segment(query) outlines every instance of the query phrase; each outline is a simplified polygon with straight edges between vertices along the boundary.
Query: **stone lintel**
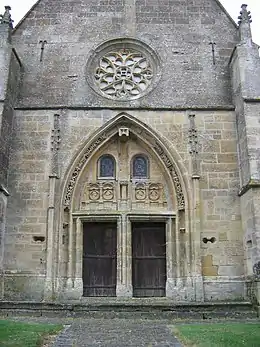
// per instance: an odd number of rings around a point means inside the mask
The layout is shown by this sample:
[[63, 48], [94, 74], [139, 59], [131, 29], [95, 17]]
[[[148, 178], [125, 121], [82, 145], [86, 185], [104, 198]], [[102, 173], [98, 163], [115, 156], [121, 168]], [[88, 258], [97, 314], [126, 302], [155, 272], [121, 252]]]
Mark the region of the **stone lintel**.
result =
[[251, 179], [248, 183], [241, 188], [238, 194], [240, 197], [244, 195], [247, 191], [253, 188], [260, 188], [260, 180], [255, 179]]

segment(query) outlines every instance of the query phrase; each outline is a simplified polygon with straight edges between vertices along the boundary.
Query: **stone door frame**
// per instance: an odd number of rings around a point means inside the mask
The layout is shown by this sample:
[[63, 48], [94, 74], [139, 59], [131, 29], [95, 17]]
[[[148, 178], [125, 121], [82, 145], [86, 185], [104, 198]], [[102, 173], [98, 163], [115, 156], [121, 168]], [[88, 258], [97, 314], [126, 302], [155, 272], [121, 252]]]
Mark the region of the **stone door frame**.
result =
[[67, 284], [65, 292], [65, 295], [74, 299], [80, 299], [83, 295], [83, 279], [82, 275], [83, 267], [83, 226], [84, 222], [110, 222], [112, 221], [117, 223], [117, 274], [116, 297], [133, 297], [132, 276], [132, 222], [164, 222], [166, 226], [165, 230], [166, 234], [166, 271], [167, 275], [166, 288], [166, 297], [172, 298], [174, 295], [173, 288], [177, 288], [178, 282], [178, 278], [180, 275], [180, 254], [178, 244], [177, 219], [175, 213], [167, 214], [158, 214], [113, 213], [96, 214], [72, 213], [72, 220], [69, 237], [69, 260]]

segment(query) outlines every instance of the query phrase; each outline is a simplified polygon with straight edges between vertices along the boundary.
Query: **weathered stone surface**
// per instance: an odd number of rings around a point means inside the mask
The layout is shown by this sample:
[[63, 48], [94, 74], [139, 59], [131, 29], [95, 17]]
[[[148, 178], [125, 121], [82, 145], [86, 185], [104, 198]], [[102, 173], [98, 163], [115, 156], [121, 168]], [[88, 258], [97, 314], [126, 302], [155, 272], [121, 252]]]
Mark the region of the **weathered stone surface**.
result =
[[[0, 213], [1, 239], [0, 260], [4, 298], [27, 300], [79, 299], [83, 293], [83, 226], [88, 221], [105, 222], [113, 220], [117, 225], [117, 256], [116, 295], [123, 297], [133, 296], [132, 269], [132, 223], [148, 221], [165, 223], [166, 243], [166, 296], [177, 302], [246, 299], [244, 276], [253, 275], [253, 265], [260, 260], [260, 199], [259, 154], [260, 132], [259, 128], [260, 62], [256, 46], [252, 43], [246, 7], [242, 8], [242, 17], [239, 30], [216, 1], [204, 0], [198, 5], [173, 0], [153, 1], [148, 5], [144, 0], [100, 1], [59, 1], [41, 0], [11, 34], [9, 25], [0, 24], [0, 65], [3, 77], [0, 83], [0, 183], [10, 195], [0, 196]], [[111, 155], [114, 159], [114, 174], [109, 178], [100, 177], [101, 155]], [[146, 177], [133, 177], [133, 164], [135, 156], [141, 154], [147, 161]]]
[[[119, 1], [106, 5], [99, 1], [80, 1], [76, 4], [73, 0], [60, 2], [56, 4], [49, 0], [42, 0], [33, 10], [27, 18], [15, 29], [13, 40], [27, 71], [21, 91], [19, 105], [26, 106], [74, 106], [111, 108], [116, 107], [136, 108], [149, 106], [154, 107], [222, 107], [231, 106], [231, 86], [229, 76], [228, 61], [237, 39], [236, 27], [232, 21], [220, 8], [218, 2], [204, 0], [198, 5], [191, 6], [187, 3], [174, 0], [156, 1], [149, 5], [143, 0], [133, 2]], [[96, 47], [104, 42], [119, 37], [132, 37], [147, 44], [156, 51], [161, 60], [160, 68], [163, 73], [157, 87], [150, 93], [144, 97], [135, 101], [118, 102], [104, 99], [95, 93], [86, 82], [86, 74], [91, 74], [95, 71], [86, 71], [86, 63]], [[212, 65], [211, 38], [216, 42], [216, 66]], [[46, 40], [43, 59], [40, 64], [40, 47], [39, 40]], [[33, 82], [38, 81], [37, 85]]]

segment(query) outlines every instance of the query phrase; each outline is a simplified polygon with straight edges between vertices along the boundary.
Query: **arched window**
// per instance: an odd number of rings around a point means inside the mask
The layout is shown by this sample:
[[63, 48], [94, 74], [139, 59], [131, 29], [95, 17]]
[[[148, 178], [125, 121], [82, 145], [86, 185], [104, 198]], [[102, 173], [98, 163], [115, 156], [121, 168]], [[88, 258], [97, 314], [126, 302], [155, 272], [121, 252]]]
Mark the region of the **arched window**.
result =
[[137, 155], [133, 158], [132, 165], [132, 177], [135, 178], [148, 178], [149, 174], [148, 169], [149, 171], [148, 158], [144, 155]]
[[115, 178], [115, 174], [116, 170], [115, 160], [113, 156], [111, 155], [104, 155], [100, 157], [99, 162], [98, 168], [99, 172], [99, 178]]

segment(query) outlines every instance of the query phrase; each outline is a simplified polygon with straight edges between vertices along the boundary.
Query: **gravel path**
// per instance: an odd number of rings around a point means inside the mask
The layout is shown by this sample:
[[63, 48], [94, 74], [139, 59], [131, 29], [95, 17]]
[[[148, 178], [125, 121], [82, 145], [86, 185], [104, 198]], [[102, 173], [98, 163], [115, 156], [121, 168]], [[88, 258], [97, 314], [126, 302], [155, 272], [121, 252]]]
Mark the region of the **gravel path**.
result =
[[52, 347], [156, 347], [181, 347], [181, 345], [173, 335], [166, 323], [156, 321], [126, 320], [121, 319], [119, 320], [114, 319], [114, 320], [105, 319], [101, 320], [95, 319], [85, 319], [79, 320], [77, 319], [72, 321], [71, 325], [67, 325], [64, 330], [56, 339]]

